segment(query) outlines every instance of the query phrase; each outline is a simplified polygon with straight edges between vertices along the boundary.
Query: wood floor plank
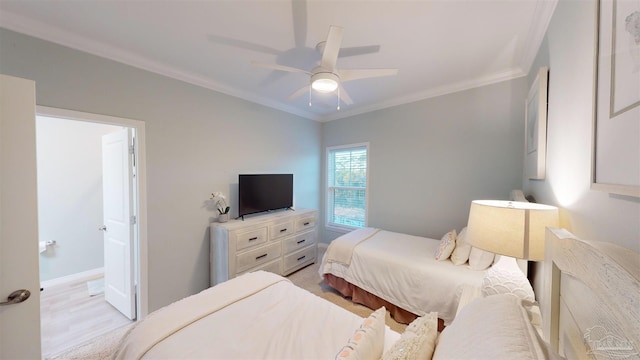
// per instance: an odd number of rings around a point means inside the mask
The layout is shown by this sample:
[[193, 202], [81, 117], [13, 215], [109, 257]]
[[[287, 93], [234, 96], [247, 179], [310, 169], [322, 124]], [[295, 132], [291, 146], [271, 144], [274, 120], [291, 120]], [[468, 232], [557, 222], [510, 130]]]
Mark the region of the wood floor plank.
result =
[[49, 357], [81, 343], [133, 322], [127, 318], [105, 301], [104, 294], [89, 296], [87, 281], [96, 280], [102, 277], [93, 275], [86, 278], [63, 284], [52, 286], [44, 289], [41, 294], [41, 329], [42, 351], [43, 358]]

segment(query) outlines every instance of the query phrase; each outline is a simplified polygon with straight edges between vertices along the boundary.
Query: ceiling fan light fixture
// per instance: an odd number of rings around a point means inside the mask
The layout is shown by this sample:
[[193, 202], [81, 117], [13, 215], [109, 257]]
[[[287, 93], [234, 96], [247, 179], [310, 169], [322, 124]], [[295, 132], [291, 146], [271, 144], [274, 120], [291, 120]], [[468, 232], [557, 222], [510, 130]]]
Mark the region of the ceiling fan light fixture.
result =
[[315, 90], [322, 93], [327, 93], [335, 91], [338, 87], [338, 83], [339, 79], [337, 75], [333, 73], [327, 72], [323, 72], [319, 73], [311, 75], [311, 87]]

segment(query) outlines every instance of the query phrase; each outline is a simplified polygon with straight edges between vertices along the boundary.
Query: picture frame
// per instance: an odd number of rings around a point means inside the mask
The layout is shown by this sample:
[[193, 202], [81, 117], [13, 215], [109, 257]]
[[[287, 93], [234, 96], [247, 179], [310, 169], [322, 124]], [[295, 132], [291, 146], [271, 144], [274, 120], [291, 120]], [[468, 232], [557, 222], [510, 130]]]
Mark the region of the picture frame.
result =
[[549, 67], [541, 67], [528, 93], [525, 105], [525, 170], [527, 179], [541, 180], [545, 178], [546, 174], [546, 145], [547, 123], [548, 85], [548, 81]]
[[596, 0], [594, 73], [593, 121], [591, 189], [625, 196], [640, 197], [640, 1]]

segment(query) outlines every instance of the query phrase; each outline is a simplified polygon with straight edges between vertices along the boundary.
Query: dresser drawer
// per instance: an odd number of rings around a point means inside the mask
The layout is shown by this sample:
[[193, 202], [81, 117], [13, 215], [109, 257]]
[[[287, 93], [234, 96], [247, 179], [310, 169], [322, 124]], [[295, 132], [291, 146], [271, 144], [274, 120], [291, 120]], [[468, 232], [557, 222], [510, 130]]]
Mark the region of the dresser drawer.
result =
[[307, 216], [309, 217], [304, 217], [296, 220], [295, 223], [295, 232], [299, 232], [314, 228], [315, 226], [316, 220], [315, 216]]
[[296, 250], [301, 249], [310, 245], [315, 244], [316, 240], [316, 231], [309, 231], [283, 240], [283, 251], [285, 255]]
[[241, 254], [236, 255], [236, 262], [237, 266], [236, 271], [237, 273], [242, 272], [280, 257], [281, 255], [281, 243], [277, 242], [254, 249]]
[[237, 275], [240, 275], [244, 273], [252, 272], [262, 270], [280, 275], [282, 274], [282, 262], [278, 259], [259, 266], [255, 268], [250, 269], [242, 273], [238, 273]]
[[263, 227], [251, 231], [245, 232], [239, 232], [235, 234], [236, 250], [240, 250], [256, 245], [264, 243], [267, 241], [267, 227]]
[[293, 253], [284, 257], [284, 265], [285, 273], [290, 269], [295, 267], [301, 264], [308, 263], [311, 261], [315, 262], [316, 258], [316, 247], [315, 245]]
[[270, 238], [271, 240], [287, 236], [294, 233], [294, 223], [291, 221], [287, 222], [285, 222], [277, 224], [271, 225], [269, 228]]

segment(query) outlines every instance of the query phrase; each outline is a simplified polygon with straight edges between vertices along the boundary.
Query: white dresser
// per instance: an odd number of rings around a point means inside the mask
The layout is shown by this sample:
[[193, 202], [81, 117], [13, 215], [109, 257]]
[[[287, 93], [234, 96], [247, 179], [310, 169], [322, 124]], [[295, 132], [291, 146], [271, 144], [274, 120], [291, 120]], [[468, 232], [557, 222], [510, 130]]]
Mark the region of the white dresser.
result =
[[233, 220], [223, 223], [211, 223], [210, 228], [210, 285], [214, 285], [249, 271], [264, 270], [283, 275], [287, 275], [301, 268], [317, 261], [317, 210], [303, 209], [292, 211], [288, 210], [252, 217], [244, 220]]

